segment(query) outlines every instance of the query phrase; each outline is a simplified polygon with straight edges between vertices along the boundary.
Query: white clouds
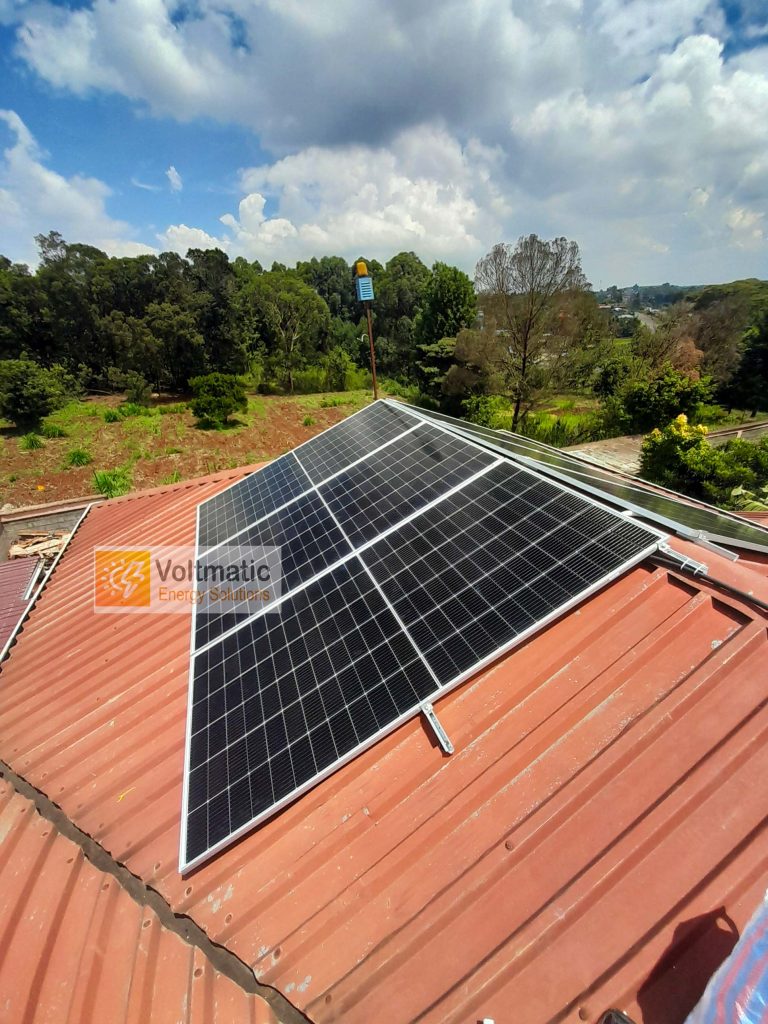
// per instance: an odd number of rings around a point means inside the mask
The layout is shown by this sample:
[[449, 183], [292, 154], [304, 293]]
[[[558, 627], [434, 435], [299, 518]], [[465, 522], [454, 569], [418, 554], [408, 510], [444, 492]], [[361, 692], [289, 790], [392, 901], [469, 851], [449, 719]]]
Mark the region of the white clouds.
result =
[[128, 225], [109, 216], [104, 206], [111, 190], [98, 179], [77, 175], [67, 178], [46, 167], [40, 149], [25, 124], [14, 111], [0, 110], [0, 119], [10, 131], [11, 139], [0, 160], [0, 251], [26, 262], [34, 262], [36, 258], [34, 235], [56, 229], [66, 238], [90, 243], [117, 255], [134, 255], [152, 250], [130, 239], [131, 232]]
[[172, 192], [180, 192], [183, 188], [183, 182], [181, 176], [174, 166], [171, 164], [165, 173], [168, 180]]
[[[169, 228], [160, 240], [181, 252], [186, 245], [217, 245], [234, 255], [244, 255], [270, 266], [273, 260], [290, 263], [316, 255], [334, 252], [351, 258], [363, 251], [369, 256], [386, 259], [401, 249], [415, 249], [428, 260], [441, 259], [467, 264], [481, 256], [489, 238], [494, 238], [502, 231], [501, 218], [508, 208], [490, 179], [501, 155], [474, 142], [463, 147], [443, 129], [405, 131], [388, 148], [346, 147], [334, 151], [313, 147], [271, 164], [245, 170], [240, 177], [244, 196], [235, 215], [228, 213], [220, 218], [227, 232], [218, 239], [200, 232], [197, 238], [185, 224]], [[268, 196], [276, 210], [270, 216], [266, 213]]]
[[[316, 4], [293, 0], [202, 0], [183, 6], [170, 0], [91, 0], [74, 11], [45, 0], [19, 7], [18, 53], [47, 82], [85, 97], [92, 90], [122, 94], [155, 112], [183, 121], [202, 116], [247, 125], [275, 155], [272, 161], [241, 174], [242, 200], [236, 210], [211, 209], [223, 226], [213, 235], [196, 226], [192, 214], [160, 235], [162, 243], [178, 249], [216, 243], [231, 253], [287, 262], [321, 252], [388, 254], [406, 247], [468, 266], [495, 241], [526, 233], [567, 234], [581, 242], [588, 271], [597, 280], [623, 266], [622, 277], [709, 279], [730, 274], [763, 272], [756, 262], [767, 252], [763, 216], [768, 200], [768, 47], [725, 60], [722, 46], [733, 31], [718, 0], [548, 0], [533, 5], [501, 0], [389, 0], [328, 0]], [[172, 193], [181, 191], [181, 177], [172, 165], [166, 172]], [[373, 45], [359, 59], [361, 23]], [[752, 0], [752, 27], [764, 6]]]

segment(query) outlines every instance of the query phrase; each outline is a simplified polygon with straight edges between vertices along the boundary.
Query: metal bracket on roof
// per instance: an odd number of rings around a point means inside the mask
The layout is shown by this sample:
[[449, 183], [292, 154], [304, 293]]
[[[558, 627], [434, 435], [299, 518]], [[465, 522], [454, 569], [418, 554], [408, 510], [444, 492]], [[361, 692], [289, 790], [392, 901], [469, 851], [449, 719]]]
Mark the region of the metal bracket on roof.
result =
[[678, 563], [681, 569], [685, 571], [690, 572], [694, 575], [706, 575], [708, 571], [708, 566], [677, 551], [670, 547], [667, 543], [662, 541], [658, 545], [657, 550], [662, 553], [668, 558]]
[[738, 561], [739, 557], [736, 553], [712, 541], [704, 531], [697, 531], [691, 539], [697, 544], [725, 558], [730, 561]]
[[450, 739], [438, 719], [434, 710], [433, 706], [430, 702], [426, 702], [421, 705], [421, 710], [433, 731], [435, 736], [444, 752], [449, 755], [453, 753], [455, 749]]

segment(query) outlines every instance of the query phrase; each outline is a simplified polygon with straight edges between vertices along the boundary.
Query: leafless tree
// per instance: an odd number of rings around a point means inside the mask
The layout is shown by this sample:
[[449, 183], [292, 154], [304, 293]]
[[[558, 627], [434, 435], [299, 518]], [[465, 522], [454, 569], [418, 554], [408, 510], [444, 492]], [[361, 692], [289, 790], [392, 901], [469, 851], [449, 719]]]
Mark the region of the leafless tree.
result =
[[586, 290], [589, 286], [582, 271], [578, 244], [562, 237], [546, 241], [533, 234], [519, 239], [516, 245], [500, 243], [478, 262], [475, 273], [475, 284], [489, 320], [496, 323], [498, 361], [506, 392], [513, 401], [513, 430], [531, 406], [535, 394], [552, 375], [562, 354], [564, 336], [558, 324], [561, 303], [568, 297]]

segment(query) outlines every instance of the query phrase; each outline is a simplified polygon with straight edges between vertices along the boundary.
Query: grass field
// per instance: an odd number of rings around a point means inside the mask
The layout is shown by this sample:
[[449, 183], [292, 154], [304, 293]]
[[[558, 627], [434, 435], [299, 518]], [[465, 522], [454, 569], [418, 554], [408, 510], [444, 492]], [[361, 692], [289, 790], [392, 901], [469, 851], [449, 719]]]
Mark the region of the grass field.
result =
[[0, 505], [20, 506], [72, 498], [97, 493], [95, 474], [113, 473], [120, 478], [119, 491], [148, 488], [270, 459], [288, 450], [372, 401], [371, 392], [355, 392], [287, 397], [250, 396], [247, 412], [233, 417], [231, 426], [221, 430], [201, 430], [186, 405], [174, 400], [157, 400], [144, 414], [123, 416], [126, 407], [119, 396], [97, 397], [70, 404], [48, 417], [33, 437], [0, 420]]

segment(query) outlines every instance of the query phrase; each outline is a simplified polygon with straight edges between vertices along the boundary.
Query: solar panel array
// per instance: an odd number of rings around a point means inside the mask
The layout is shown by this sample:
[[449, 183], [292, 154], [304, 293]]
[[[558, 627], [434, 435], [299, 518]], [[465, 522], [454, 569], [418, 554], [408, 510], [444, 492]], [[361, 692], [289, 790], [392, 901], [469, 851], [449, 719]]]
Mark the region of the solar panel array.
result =
[[387, 402], [379, 401], [199, 506], [198, 559], [247, 546], [279, 546], [282, 554], [282, 592], [272, 610], [230, 609], [224, 614], [195, 613], [180, 866], [186, 871], [268, 816], [489, 661], [655, 549], [661, 535]]
[[428, 410], [418, 410], [418, 415], [426, 420], [444, 424], [450, 429], [481, 443], [486, 442], [529, 464], [534, 463], [540, 471], [572, 487], [577, 487], [603, 501], [609, 501], [645, 516], [665, 529], [670, 529], [690, 538], [700, 533], [713, 542], [768, 553], [768, 530], [713, 506], [678, 495], [666, 489], [646, 486], [572, 455], [567, 452], [511, 432], [495, 430]]

